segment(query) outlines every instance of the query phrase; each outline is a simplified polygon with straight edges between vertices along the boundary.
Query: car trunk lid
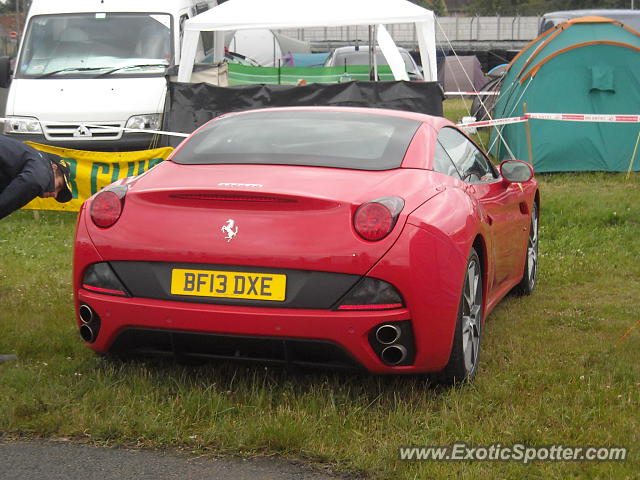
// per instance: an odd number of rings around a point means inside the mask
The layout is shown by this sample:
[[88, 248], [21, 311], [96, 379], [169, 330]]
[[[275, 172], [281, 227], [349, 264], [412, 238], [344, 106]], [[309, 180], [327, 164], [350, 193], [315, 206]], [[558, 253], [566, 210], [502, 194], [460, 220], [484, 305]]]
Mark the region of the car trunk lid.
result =
[[[150, 261], [256, 266], [365, 274], [393, 244], [402, 230], [407, 214], [437, 192], [429, 180], [429, 172], [410, 169], [398, 169], [390, 171], [358, 171], [332, 168], [252, 165], [181, 165], [170, 162], [165, 162], [131, 183], [121, 218], [108, 232], [97, 228], [91, 228], [91, 236], [97, 248], [106, 258], [124, 260], [144, 259]], [[353, 215], [358, 206], [368, 201], [391, 195], [400, 196], [395, 192], [401, 192], [405, 205], [392, 232], [381, 241], [371, 242], [362, 239], [353, 229]]]

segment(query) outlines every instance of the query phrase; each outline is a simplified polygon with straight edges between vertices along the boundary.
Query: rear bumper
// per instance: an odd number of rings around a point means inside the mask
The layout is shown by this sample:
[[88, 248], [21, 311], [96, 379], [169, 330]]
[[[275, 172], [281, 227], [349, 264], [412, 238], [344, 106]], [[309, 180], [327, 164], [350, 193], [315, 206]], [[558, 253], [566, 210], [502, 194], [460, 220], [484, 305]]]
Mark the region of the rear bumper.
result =
[[[334, 311], [329, 309], [283, 308], [195, 303], [161, 299], [110, 296], [88, 291], [81, 286], [83, 272], [89, 264], [107, 260], [100, 255], [90, 238], [81, 212], [79, 218], [74, 255], [74, 289], [77, 313], [82, 303], [90, 306], [100, 318], [100, 330], [88, 346], [98, 352], [106, 353], [117, 347], [120, 336], [134, 330], [149, 330], [161, 333], [196, 334], [253, 338], [325, 342], [347, 353], [356, 363], [373, 373], [389, 373], [393, 374], [435, 372], [443, 369], [449, 359], [466, 263], [466, 259], [450, 241], [414, 226], [407, 225], [395, 244], [366, 275], [387, 281], [399, 290], [405, 301], [406, 308], [378, 311]], [[374, 349], [370, 337], [379, 325], [388, 322], [407, 322], [410, 326], [412, 343], [415, 349], [409, 365], [393, 366], [384, 363]], [[83, 325], [78, 315], [78, 327]]]
[[311, 340], [331, 344], [350, 354], [356, 362], [371, 372], [382, 373], [401, 373], [415, 370], [414, 366], [392, 367], [385, 365], [376, 355], [369, 342], [370, 331], [382, 323], [409, 320], [409, 313], [406, 309], [372, 312], [336, 312], [325, 310], [302, 310], [244, 307], [185, 303], [150, 299], [116, 297], [98, 294], [81, 289], [77, 293], [78, 303], [90, 306], [100, 318], [100, 328], [95, 342], [88, 345], [96, 351], [106, 353], [118, 344], [118, 338], [134, 330], [153, 330], [160, 332], [210, 334], [220, 336], [242, 336], [250, 338], [293, 340]]

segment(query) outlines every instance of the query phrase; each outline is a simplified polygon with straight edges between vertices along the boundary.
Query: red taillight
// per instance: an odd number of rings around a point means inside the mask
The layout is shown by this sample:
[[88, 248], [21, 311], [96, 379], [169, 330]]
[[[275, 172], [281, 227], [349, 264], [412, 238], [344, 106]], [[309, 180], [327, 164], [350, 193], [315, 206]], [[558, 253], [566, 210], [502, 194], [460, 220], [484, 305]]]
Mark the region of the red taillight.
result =
[[127, 188], [116, 187], [114, 188], [100, 192], [92, 201], [90, 209], [90, 216], [95, 225], [101, 228], [107, 228], [113, 225], [119, 219], [122, 212], [123, 204], [123, 199], [126, 192]]
[[386, 197], [361, 205], [356, 211], [354, 217], [354, 228], [359, 235], [366, 240], [373, 241], [377, 241], [382, 239], [390, 233], [395, 225], [398, 216], [404, 205], [403, 199], [395, 197]]
[[355, 214], [354, 223], [356, 231], [366, 240], [375, 241], [382, 239], [391, 231], [393, 218], [390, 211], [383, 205], [376, 203], [368, 203], [360, 207]]

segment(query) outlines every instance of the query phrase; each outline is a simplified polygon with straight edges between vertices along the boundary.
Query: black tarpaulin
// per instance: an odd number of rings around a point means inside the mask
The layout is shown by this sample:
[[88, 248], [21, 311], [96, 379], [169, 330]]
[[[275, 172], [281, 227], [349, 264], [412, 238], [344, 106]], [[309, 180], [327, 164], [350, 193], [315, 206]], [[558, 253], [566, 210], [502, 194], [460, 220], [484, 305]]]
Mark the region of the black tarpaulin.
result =
[[[163, 130], [182, 133], [190, 133], [210, 119], [225, 113], [259, 108], [285, 106], [346, 106], [384, 108], [417, 112], [431, 115], [442, 116], [443, 112], [442, 102], [444, 97], [440, 85], [436, 82], [352, 82], [332, 84], [314, 84], [300, 86], [260, 84], [228, 87], [220, 87], [202, 83], [194, 84], [190, 83], [168, 82], [167, 98], [163, 123]], [[182, 140], [177, 137], [165, 137], [171, 146], [175, 146]]]

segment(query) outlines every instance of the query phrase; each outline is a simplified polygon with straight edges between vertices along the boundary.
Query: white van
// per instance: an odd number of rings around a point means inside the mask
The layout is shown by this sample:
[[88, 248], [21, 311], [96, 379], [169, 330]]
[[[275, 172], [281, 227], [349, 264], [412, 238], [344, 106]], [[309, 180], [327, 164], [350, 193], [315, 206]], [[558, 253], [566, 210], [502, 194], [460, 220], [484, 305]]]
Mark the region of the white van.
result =
[[[218, 4], [214, 0], [33, 0], [27, 19], [25, 29], [12, 76], [8, 57], [0, 58], [0, 86], [9, 86], [3, 134], [19, 139], [59, 146], [89, 150], [124, 150], [151, 148], [156, 139], [149, 133], [125, 132], [117, 128], [144, 129], [159, 129], [165, 100], [166, 86], [165, 73], [168, 67], [178, 65], [184, 21]], [[213, 47], [213, 36], [200, 38], [199, 57], [205, 56]]]

